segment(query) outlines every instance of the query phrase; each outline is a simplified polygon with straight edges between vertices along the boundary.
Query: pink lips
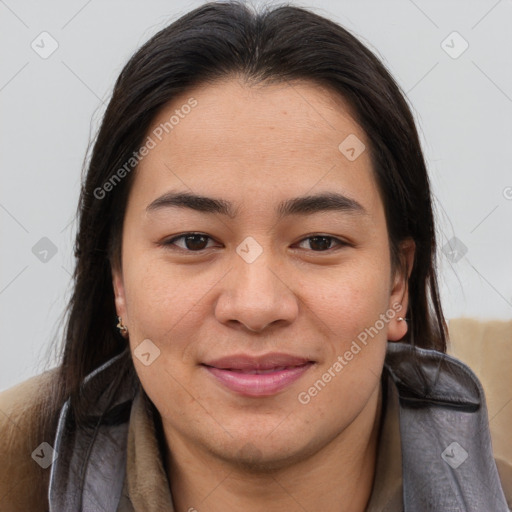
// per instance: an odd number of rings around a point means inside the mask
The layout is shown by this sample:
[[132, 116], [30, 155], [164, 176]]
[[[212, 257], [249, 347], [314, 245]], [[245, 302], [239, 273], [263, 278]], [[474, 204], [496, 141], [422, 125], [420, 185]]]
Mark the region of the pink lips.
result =
[[306, 359], [285, 354], [273, 353], [258, 357], [252, 357], [243, 355], [224, 357], [202, 365], [219, 381], [229, 389], [243, 395], [255, 397], [270, 396], [283, 389], [301, 377], [314, 363]]

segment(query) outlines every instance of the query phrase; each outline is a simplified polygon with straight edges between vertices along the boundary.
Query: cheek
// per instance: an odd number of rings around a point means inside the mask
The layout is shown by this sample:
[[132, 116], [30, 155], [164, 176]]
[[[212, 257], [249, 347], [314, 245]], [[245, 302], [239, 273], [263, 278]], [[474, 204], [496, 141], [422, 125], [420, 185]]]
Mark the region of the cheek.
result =
[[[325, 420], [334, 429], [353, 420], [360, 412], [375, 391], [379, 383], [384, 361], [386, 349], [388, 320], [381, 320], [386, 315], [389, 299], [389, 281], [386, 264], [371, 266], [365, 265], [364, 271], [342, 272], [334, 279], [316, 280], [316, 286], [303, 279], [302, 286], [308, 291], [307, 298], [317, 325], [321, 327], [328, 326], [323, 346], [323, 362], [300, 390], [299, 402], [307, 409]], [[343, 407], [332, 407], [334, 403], [343, 404]]]
[[151, 339], [162, 351], [163, 359], [172, 354], [172, 359], [185, 359], [199, 337], [200, 325], [204, 323], [210, 292], [214, 293], [219, 277], [216, 273], [198, 273], [197, 269], [183, 269], [157, 258], [146, 258], [142, 256], [126, 265], [125, 271], [126, 303], [130, 326], [130, 340], [133, 348], [144, 339]]
[[303, 292], [302, 296], [307, 305], [330, 329], [330, 338], [336, 337], [337, 342], [346, 341], [355, 337], [363, 330], [373, 325], [379, 318], [380, 314], [385, 313], [389, 300], [389, 274], [386, 262], [381, 260], [371, 264], [361, 262], [355, 262], [320, 278], [317, 274], [306, 275], [301, 276], [299, 287]]
[[[126, 265], [125, 279], [128, 315], [130, 319], [130, 341], [136, 371], [144, 389], [162, 415], [177, 418], [192, 407], [194, 399], [187, 391], [194, 389], [190, 370], [196, 345], [200, 339], [199, 326], [204, 317], [200, 310], [202, 306], [201, 298], [214, 283], [213, 279], [200, 279], [186, 278], [170, 265], [154, 261], [146, 263], [142, 257], [139, 261], [132, 260], [132, 265]], [[147, 367], [136, 358], [136, 346], [148, 338], [159, 350], [158, 357]]]
[[[172, 322], [172, 316], [178, 314], [182, 303], [176, 300], [179, 293], [179, 288], [163, 274], [157, 265], [142, 265], [134, 261], [132, 266], [127, 266], [125, 282], [126, 286], [127, 308], [131, 324], [148, 335], [155, 335], [163, 325], [159, 324]], [[162, 316], [162, 312], [167, 313]]]

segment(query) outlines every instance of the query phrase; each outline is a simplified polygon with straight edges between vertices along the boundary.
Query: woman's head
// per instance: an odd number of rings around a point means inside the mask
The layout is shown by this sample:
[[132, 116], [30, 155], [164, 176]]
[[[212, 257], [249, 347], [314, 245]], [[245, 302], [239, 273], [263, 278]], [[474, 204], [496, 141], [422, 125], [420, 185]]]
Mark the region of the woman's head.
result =
[[[339, 96], [310, 81], [254, 85], [234, 77], [196, 87], [174, 98], [157, 114], [145, 136], [149, 143], [172, 116], [190, 104], [196, 105], [159, 139], [137, 167], [124, 215], [121, 262], [112, 269], [117, 309], [127, 327], [136, 370], [144, 389], [161, 414], [164, 429], [175, 451], [188, 445], [202, 447], [226, 460], [254, 462], [254, 451], [243, 452], [250, 442], [261, 454], [261, 462], [276, 467], [315, 452], [348, 427], [364, 431], [362, 420], [370, 418], [376, 403], [387, 340], [400, 340], [406, 332], [406, 322], [396, 320], [407, 309], [406, 276], [392, 266], [385, 213], [368, 152], [369, 140]], [[409, 238], [400, 248], [401, 257], [411, 266], [414, 247]], [[269, 370], [276, 367], [293, 369], [258, 375], [241, 371]], [[341, 153], [340, 142], [348, 138], [354, 152]]]
[[[132, 351], [146, 338], [161, 356], [149, 367], [134, 359], [140, 380], [164, 418], [187, 405], [194, 392], [217, 407], [229, 393], [219, 412], [230, 431], [241, 430], [253, 413], [231, 415], [238, 402], [204, 367], [226, 356], [280, 352], [315, 362], [299, 380], [305, 389], [293, 388], [295, 404], [311, 403], [320, 418], [327, 416], [333, 431], [354, 419], [375, 397], [387, 339], [445, 351], [445, 330], [435, 275], [435, 238], [429, 182], [413, 117], [395, 82], [375, 56], [339, 25], [301, 8], [285, 6], [257, 14], [239, 3], [214, 3], [201, 6], [158, 33], [131, 58], [118, 79], [92, 153], [81, 198], [76, 250], [77, 261], [62, 372], [67, 390], [73, 393], [83, 376], [126, 347], [115, 328], [118, 313], [129, 328]], [[305, 439], [317, 436], [315, 421], [304, 431], [311, 409], [296, 416], [289, 429], [303, 429]], [[307, 388], [330, 370], [332, 382], [314, 401]], [[341, 413], [326, 411], [329, 400], [355, 397], [360, 397]], [[276, 400], [264, 426], [269, 428], [286, 408]], [[279, 443], [293, 436], [283, 427]], [[281, 455], [290, 455], [296, 447], [288, 446]], [[336, 358], [351, 350], [350, 360]], [[176, 239], [189, 232], [201, 235]]]

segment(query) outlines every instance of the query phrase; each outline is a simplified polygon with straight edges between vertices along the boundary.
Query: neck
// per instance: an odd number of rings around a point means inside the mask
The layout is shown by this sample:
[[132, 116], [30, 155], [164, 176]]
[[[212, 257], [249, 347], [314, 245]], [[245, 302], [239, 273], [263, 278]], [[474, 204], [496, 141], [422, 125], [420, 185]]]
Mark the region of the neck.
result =
[[253, 470], [239, 467], [217, 459], [208, 454], [200, 453], [184, 439], [177, 436], [172, 437], [172, 457], [167, 449], [167, 466], [175, 512], [218, 512], [237, 509], [252, 512], [266, 510], [264, 512], [318, 510], [329, 512], [364, 512], [372, 491], [376, 462], [382, 403], [382, 393], [380, 384], [362, 412], [345, 430], [337, 435], [320, 450], [308, 457], [279, 469]]

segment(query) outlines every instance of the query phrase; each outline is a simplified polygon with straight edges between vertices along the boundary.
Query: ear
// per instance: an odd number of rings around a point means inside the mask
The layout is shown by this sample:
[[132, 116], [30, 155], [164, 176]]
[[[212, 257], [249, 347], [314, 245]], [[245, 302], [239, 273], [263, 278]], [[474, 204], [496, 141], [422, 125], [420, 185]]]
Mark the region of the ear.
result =
[[408, 282], [413, 268], [415, 252], [416, 247], [414, 241], [409, 238], [400, 243], [399, 255], [400, 263], [396, 269], [394, 277], [388, 306], [391, 311], [395, 311], [396, 315], [389, 323], [387, 336], [389, 341], [399, 341], [404, 337], [408, 329], [407, 320], [398, 321], [399, 317], [405, 318], [408, 307]]
[[123, 278], [121, 269], [112, 266], [111, 270], [112, 274], [112, 281], [115, 298], [115, 303], [117, 315], [122, 317], [123, 323], [124, 325], [128, 325], [128, 319], [126, 305], [126, 299]]

